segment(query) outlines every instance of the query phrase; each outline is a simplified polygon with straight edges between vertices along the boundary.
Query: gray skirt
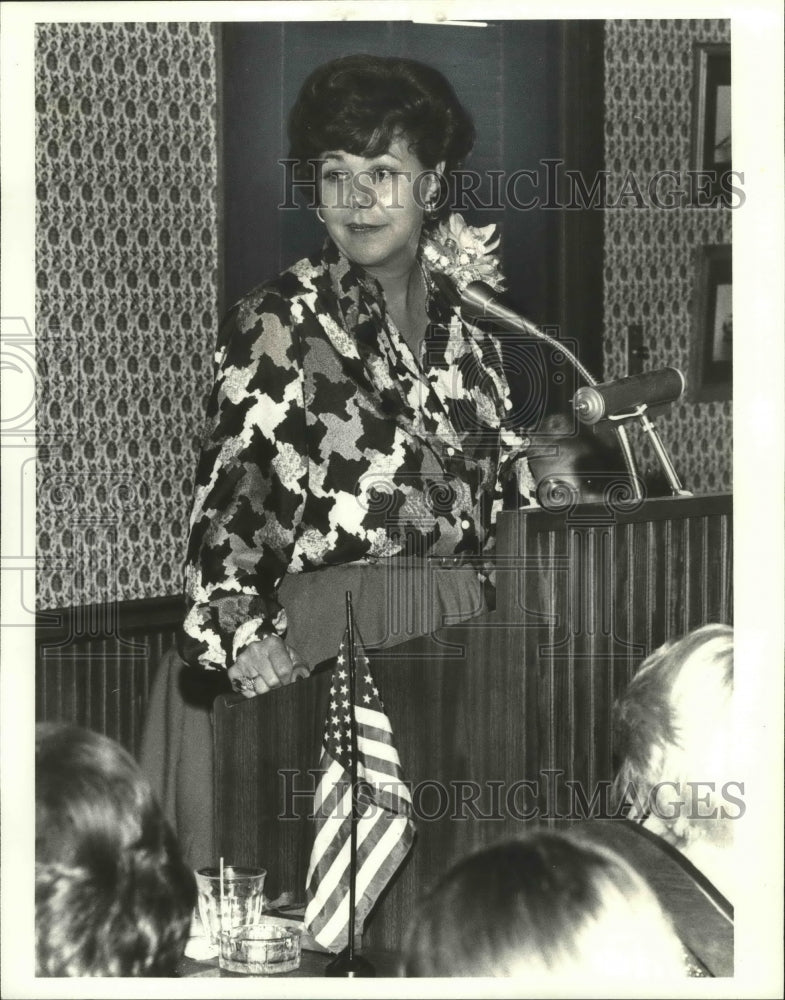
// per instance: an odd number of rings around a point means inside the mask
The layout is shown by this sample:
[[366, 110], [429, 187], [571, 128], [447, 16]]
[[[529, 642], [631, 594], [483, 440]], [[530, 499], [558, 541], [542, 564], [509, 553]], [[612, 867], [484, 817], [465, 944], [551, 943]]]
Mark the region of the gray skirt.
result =
[[346, 627], [346, 592], [351, 592], [357, 636], [367, 650], [388, 648], [413, 638], [431, 633], [441, 627], [470, 619], [486, 610], [483, 585], [473, 567], [453, 560], [430, 560], [394, 557], [375, 564], [352, 564], [285, 576], [279, 589], [279, 598], [287, 613], [288, 627], [286, 640], [312, 668], [336, 655]]

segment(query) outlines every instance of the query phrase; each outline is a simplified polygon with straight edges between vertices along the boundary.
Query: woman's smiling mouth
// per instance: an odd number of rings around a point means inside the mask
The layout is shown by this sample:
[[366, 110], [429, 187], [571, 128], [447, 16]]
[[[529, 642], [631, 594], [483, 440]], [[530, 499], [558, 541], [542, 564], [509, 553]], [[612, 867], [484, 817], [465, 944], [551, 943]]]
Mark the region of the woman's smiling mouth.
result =
[[384, 224], [375, 224], [375, 225], [359, 223], [347, 223], [346, 228], [351, 232], [357, 234], [362, 234], [374, 232], [384, 228]]

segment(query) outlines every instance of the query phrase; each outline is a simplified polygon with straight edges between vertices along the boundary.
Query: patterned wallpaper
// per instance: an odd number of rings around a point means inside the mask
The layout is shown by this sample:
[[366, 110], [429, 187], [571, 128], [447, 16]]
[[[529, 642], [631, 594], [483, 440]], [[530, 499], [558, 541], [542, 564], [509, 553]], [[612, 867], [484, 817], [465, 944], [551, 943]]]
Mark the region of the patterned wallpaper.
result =
[[209, 24], [76, 24], [38, 25], [36, 53], [36, 329], [39, 376], [37, 419], [39, 442], [38, 480], [38, 608], [178, 593], [197, 444], [211, 375], [211, 358], [217, 322], [216, 78], [214, 42]]
[[[699, 244], [730, 244], [732, 210], [726, 207], [665, 209], [653, 207], [629, 208], [605, 212], [605, 378], [621, 377], [627, 373], [626, 349], [628, 324], [640, 323], [650, 355], [645, 368], [673, 365], [688, 375], [696, 272], [694, 253]], [[657, 170], [687, 171], [690, 166], [692, 107], [693, 42], [730, 42], [730, 24], [727, 20], [607, 21], [605, 56], [605, 122], [606, 166], [618, 186], [630, 170], [644, 187]], [[725, 492], [732, 488], [732, 410], [730, 402], [690, 403], [686, 396], [655, 422], [684, 486], [694, 492]], [[657, 463], [637, 426], [629, 434], [644, 469]]]

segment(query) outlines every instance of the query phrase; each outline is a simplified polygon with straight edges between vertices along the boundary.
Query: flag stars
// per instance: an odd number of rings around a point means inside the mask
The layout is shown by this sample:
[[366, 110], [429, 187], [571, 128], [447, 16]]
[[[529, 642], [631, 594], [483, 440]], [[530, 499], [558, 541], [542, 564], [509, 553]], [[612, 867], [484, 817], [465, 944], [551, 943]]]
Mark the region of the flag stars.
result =
[[363, 700], [366, 704], [371, 702], [371, 696], [367, 693], [363, 695]]
[[342, 685], [344, 686], [341, 686], [340, 690], [343, 695], [348, 694], [348, 686], [346, 685]]

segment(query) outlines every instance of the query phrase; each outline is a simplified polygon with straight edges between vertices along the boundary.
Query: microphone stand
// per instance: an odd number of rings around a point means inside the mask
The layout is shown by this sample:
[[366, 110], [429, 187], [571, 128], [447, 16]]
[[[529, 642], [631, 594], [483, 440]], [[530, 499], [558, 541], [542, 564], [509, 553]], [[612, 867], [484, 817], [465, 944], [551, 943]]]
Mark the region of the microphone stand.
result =
[[671, 491], [674, 496], [693, 496], [691, 492], [684, 489], [656, 428], [647, 414], [647, 404], [643, 403], [628, 413], [610, 416], [606, 418], [612, 422], [619, 422], [638, 418], [645, 433], [647, 433], [665, 475], [668, 480]]
[[[462, 308], [462, 312], [470, 319], [484, 319], [509, 332], [524, 332], [536, 339], [543, 340], [568, 358], [574, 367], [589, 385], [593, 387], [599, 383], [578, 359], [563, 343], [552, 337], [524, 318], [506, 310], [496, 313], [487, 308], [489, 302], [483, 298], [485, 291], [492, 293], [492, 289], [480, 282], [473, 282], [464, 291], [463, 296], [459, 296], [458, 301]], [[613, 427], [618, 440], [630, 481], [634, 501], [643, 501], [643, 495], [634, 457], [625, 428], [620, 424]], [[470, 293], [476, 289], [481, 294], [476, 298]], [[466, 292], [470, 294], [469, 301], [464, 298]]]

